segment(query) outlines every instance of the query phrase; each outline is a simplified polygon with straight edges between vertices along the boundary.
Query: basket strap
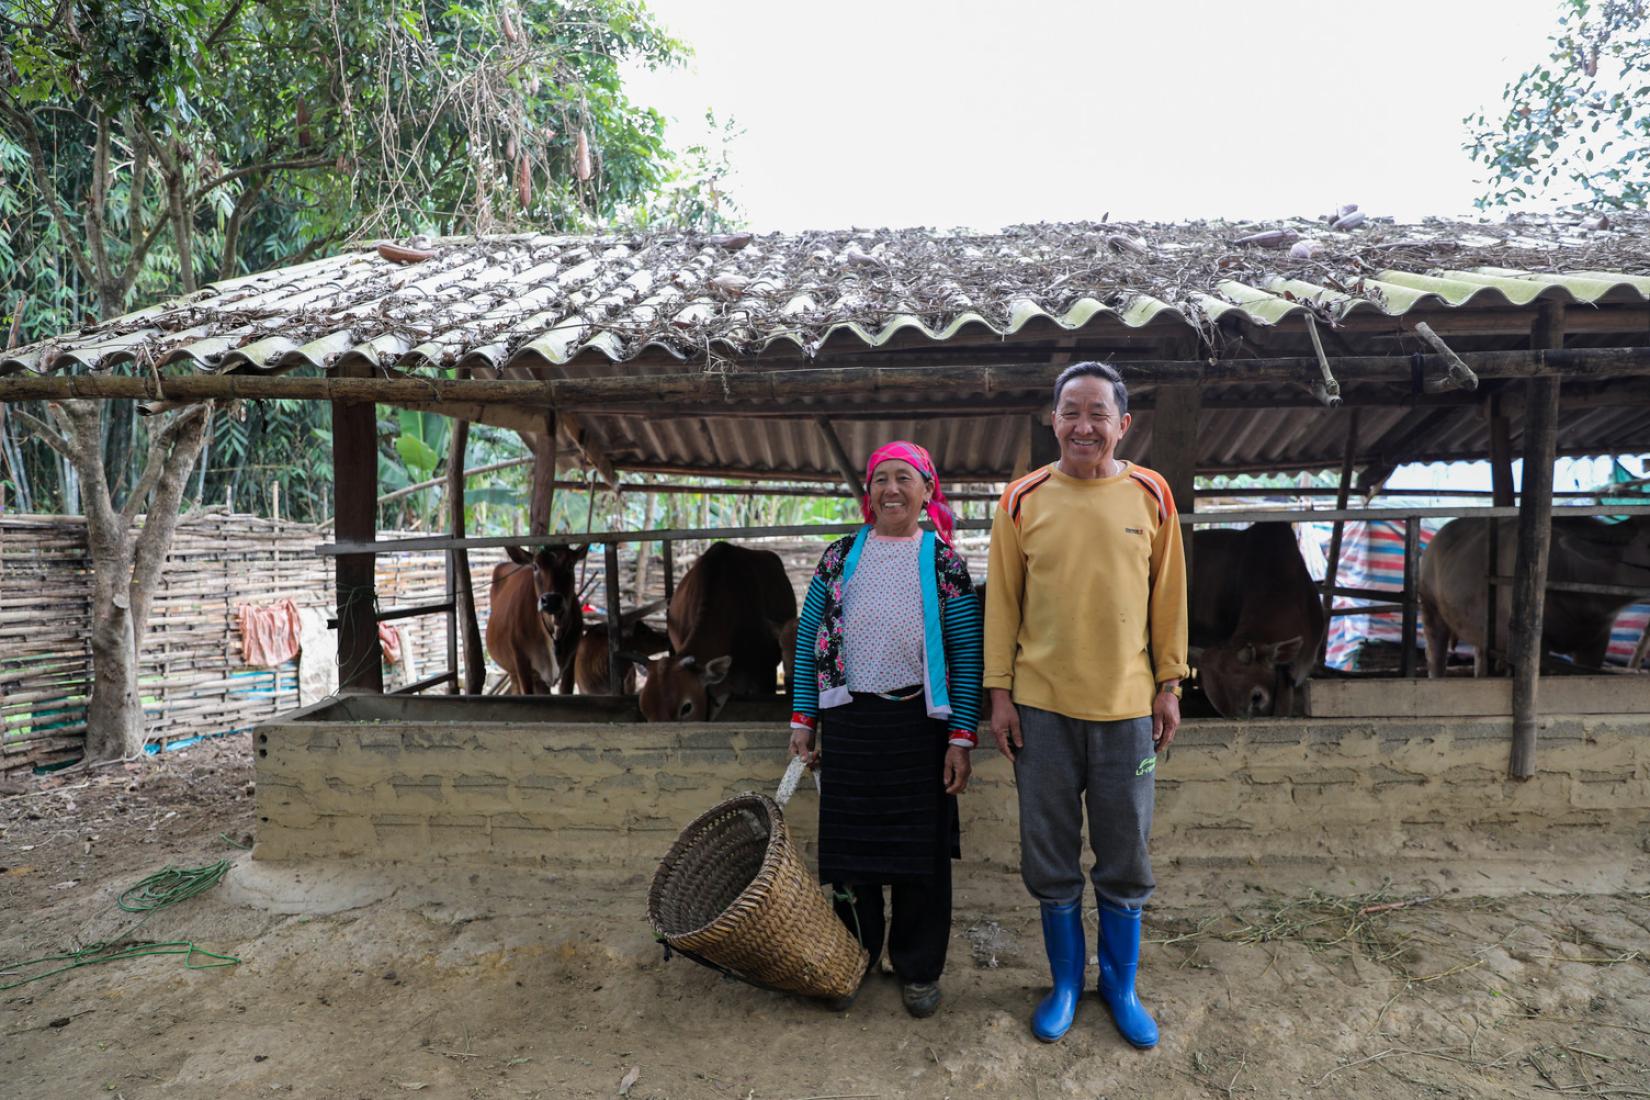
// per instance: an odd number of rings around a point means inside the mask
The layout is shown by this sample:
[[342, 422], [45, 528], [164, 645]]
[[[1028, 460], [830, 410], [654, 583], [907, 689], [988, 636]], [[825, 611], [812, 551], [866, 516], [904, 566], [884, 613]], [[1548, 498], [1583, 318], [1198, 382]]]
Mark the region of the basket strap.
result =
[[[774, 800], [779, 806], [784, 807], [798, 788], [805, 766], [800, 756], [793, 756], [777, 789]], [[816, 792], [819, 788], [819, 779], [817, 773], [812, 773]]]
[[740, 981], [766, 991], [785, 994], [787, 991], [752, 978], [732, 969], [717, 963], [695, 952], [685, 948], [673, 946], [661, 936], [657, 937], [663, 948], [665, 962], [669, 961], [673, 953], [681, 955], [728, 978]]

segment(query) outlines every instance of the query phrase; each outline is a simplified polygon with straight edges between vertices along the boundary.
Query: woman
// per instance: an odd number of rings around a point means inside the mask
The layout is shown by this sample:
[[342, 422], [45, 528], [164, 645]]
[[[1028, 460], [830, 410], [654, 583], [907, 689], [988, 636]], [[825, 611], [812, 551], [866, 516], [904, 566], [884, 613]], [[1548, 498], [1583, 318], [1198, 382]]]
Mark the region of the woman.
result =
[[[955, 524], [927, 450], [900, 440], [878, 449], [867, 462], [867, 493], [861, 504], [867, 526], [831, 545], [821, 557], [798, 621], [790, 751], [812, 765], [829, 752], [821, 780], [819, 874], [836, 891], [838, 914], [868, 950], [873, 969], [881, 958], [885, 939], [907, 1011], [921, 1019], [937, 1011], [951, 919], [951, 859], [961, 858], [956, 797], [967, 785], [978, 714], [982, 663], [980, 615], [966, 564], [950, 544]], [[884, 911], [883, 885], [892, 887], [891, 927]], [[918, 525], [925, 513], [934, 521], [930, 532]]]

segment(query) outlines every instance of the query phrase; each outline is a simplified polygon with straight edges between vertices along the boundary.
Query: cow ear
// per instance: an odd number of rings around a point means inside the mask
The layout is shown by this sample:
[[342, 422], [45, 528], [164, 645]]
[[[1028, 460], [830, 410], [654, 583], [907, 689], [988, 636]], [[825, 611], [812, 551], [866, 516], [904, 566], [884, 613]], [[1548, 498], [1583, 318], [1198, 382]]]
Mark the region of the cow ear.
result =
[[557, 564], [567, 568], [574, 566], [584, 559], [588, 552], [589, 545], [577, 548], [564, 546], [554, 548], [553, 556]]
[[504, 548], [510, 560], [519, 565], [526, 566], [532, 564], [533, 560], [532, 556], [523, 548], [519, 546], [506, 546]]
[[708, 687], [721, 683], [727, 676], [731, 667], [731, 656], [723, 656], [710, 660], [704, 665], [703, 682]]
[[1246, 644], [1238, 651], [1237, 658], [1240, 663], [1247, 665], [1255, 663], [1256, 649], [1253, 643]]
[[1268, 647], [1272, 654], [1272, 664], [1291, 664], [1299, 654], [1303, 644], [1303, 638], [1298, 635], [1289, 639], [1275, 643]]

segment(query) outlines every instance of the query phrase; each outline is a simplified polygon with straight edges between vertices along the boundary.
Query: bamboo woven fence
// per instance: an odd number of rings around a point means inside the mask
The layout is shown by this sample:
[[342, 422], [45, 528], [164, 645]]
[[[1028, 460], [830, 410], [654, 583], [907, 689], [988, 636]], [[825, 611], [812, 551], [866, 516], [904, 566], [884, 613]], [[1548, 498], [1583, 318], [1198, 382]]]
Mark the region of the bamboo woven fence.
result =
[[[326, 528], [211, 510], [182, 517], [154, 600], [139, 663], [147, 733], [152, 748], [247, 728], [258, 720], [299, 706], [297, 670], [293, 661], [279, 668], [249, 668], [244, 664], [237, 614], [239, 605], [267, 606], [290, 597], [300, 608], [333, 609], [332, 561], [313, 552], [333, 535]], [[0, 776], [75, 760], [81, 755], [92, 666], [89, 642], [92, 578], [84, 521], [80, 517], [0, 515]], [[376, 589], [380, 609], [444, 601], [446, 597], [445, 554], [431, 551], [378, 555]], [[439, 614], [397, 620], [405, 656], [389, 684], [411, 682], [447, 669], [447, 615]], [[624, 607], [663, 598], [665, 580], [660, 543], [622, 545], [620, 563]], [[800, 601], [825, 542], [814, 538], [754, 541], [780, 554]], [[484, 630], [492, 569], [506, 558], [502, 551], [476, 551], [470, 556], [473, 586]], [[595, 546], [578, 574], [584, 599], [597, 607], [606, 601], [602, 552]], [[706, 543], [686, 540], [674, 546], [675, 573], [680, 578]], [[984, 540], [959, 544], [982, 580]], [[645, 549], [649, 559], [643, 590], [637, 591], [637, 554]], [[490, 666], [490, 683], [502, 675]]]
[[[247, 668], [243, 660], [237, 610], [240, 604], [269, 605], [290, 597], [299, 607], [333, 608], [332, 561], [314, 555], [314, 547], [332, 535], [317, 527], [219, 511], [189, 515], [180, 520], [141, 646], [140, 673], [149, 741], [159, 747], [196, 737], [245, 728], [259, 719], [299, 705], [295, 662], [276, 668]], [[89, 640], [92, 578], [84, 521], [80, 517], [0, 515], [0, 774], [79, 758], [92, 671]], [[380, 556], [377, 571], [378, 603], [385, 608], [446, 599], [445, 554], [429, 552]], [[396, 680], [411, 680], [447, 668], [446, 615], [399, 619], [407, 671]], [[484, 615], [492, 559], [473, 564], [477, 600]]]

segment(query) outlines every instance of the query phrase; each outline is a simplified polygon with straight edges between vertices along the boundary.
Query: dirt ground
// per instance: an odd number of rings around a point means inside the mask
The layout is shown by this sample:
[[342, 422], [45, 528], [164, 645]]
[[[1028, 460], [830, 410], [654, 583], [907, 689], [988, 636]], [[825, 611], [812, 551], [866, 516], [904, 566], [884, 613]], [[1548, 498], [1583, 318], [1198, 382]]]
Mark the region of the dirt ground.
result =
[[239, 966], [190, 970], [179, 955], [93, 965], [0, 992], [0, 1091], [7, 1097], [606, 1097], [720, 1100], [997, 1096], [1020, 1097], [1650, 1097], [1650, 864], [1643, 827], [1562, 837], [1437, 837], [1385, 869], [1344, 852], [1316, 863], [1159, 861], [1160, 894], [1148, 914], [1141, 988], [1164, 1033], [1157, 1051], [1128, 1050], [1091, 993], [1066, 1041], [1045, 1047], [1030, 1036], [1026, 1021], [1046, 979], [1034, 909], [1009, 871], [961, 864], [942, 1012], [921, 1023], [904, 1016], [894, 979], [878, 975], [847, 1014], [725, 980], [679, 957], [666, 963], [645, 922], [646, 879], [541, 870], [275, 867], [246, 858], [253, 816], [250, 747], [242, 736], [169, 754], [161, 761], [56, 779], [0, 793], [0, 965], [111, 938], [135, 922], [113, 905], [120, 891], [164, 866], [233, 862], [218, 888], [152, 916], [136, 935], [150, 941], [186, 940], [241, 959]]

